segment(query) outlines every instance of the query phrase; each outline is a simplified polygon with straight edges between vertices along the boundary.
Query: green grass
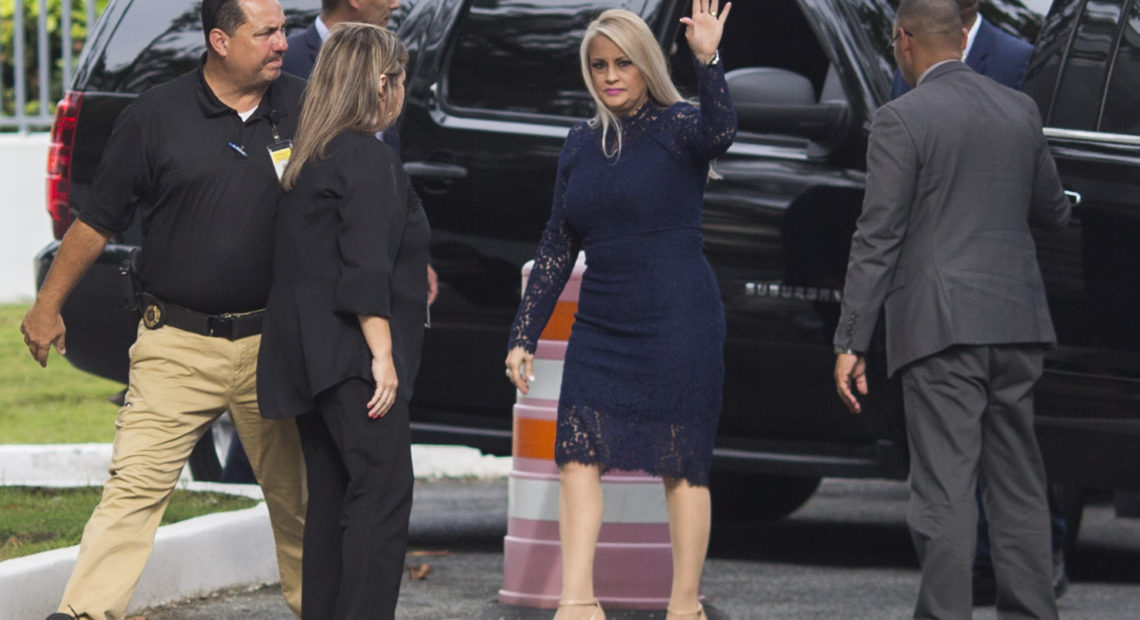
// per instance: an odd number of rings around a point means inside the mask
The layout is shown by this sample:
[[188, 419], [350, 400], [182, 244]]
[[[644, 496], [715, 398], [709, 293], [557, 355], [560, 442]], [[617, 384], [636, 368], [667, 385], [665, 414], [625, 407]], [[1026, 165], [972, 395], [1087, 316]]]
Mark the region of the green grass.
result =
[[46, 368], [41, 368], [29, 354], [18, 327], [30, 304], [0, 305], [0, 443], [21, 444], [111, 442], [114, 436], [114, 420], [118, 408], [107, 400], [122, 390], [124, 386], [77, 370], [53, 349]]
[[[56, 489], [50, 488], [9, 486], [0, 488], [0, 561], [53, 549], [78, 544], [84, 525], [101, 496], [101, 488], [95, 487]], [[257, 500], [219, 493], [176, 490], [162, 520], [164, 525], [206, 514], [248, 508], [257, 504]]]
[[[114, 437], [114, 420], [118, 408], [108, 400], [125, 386], [77, 370], [53, 349], [46, 369], [41, 367], [31, 358], [18, 327], [30, 304], [0, 305], [0, 443], [18, 444], [111, 442]], [[0, 561], [62, 547], [78, 544], [85, 524], [101, 495], [100, 487], [57, 489], [0, 485]], [[177, 490], [162, 519], [163, 525], [210, 513], [247, 508], [256, 505], [257, 500], [219, 493], [206, 493]]]

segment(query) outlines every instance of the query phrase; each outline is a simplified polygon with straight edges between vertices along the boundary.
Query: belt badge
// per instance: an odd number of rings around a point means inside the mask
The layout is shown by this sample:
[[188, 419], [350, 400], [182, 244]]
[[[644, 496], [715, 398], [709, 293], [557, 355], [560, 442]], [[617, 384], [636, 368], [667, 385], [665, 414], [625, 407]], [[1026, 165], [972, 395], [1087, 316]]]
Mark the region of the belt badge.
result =
[[162, 321], [162, 308], [156, 304], [150, 304], [145, 307], [143, 315], [143, 322], [146, 327], [150, 329], [155, 329], [161, 325]]

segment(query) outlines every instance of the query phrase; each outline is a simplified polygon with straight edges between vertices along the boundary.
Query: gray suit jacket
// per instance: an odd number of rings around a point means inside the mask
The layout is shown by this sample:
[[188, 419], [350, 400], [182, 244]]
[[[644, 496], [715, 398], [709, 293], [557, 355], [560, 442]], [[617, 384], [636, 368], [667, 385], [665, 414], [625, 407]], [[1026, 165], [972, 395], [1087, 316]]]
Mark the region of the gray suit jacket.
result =
[[957, 344], [1052, 343], [1056, 341], [1029, 225], [1058, 229], [1067, 223], [1071, 209], [1045, 141], [1038, 109], [1030, 97], [978, 74], [959, 61], [952, 61], [934, 68], [916, 89], [878, 109], [873, 120], [868, 144], [866, 194], [851, 249], [839, 323], [834, 340], [836, 346], [866, 352], [881, 309], [885, 307], [888, 372]]

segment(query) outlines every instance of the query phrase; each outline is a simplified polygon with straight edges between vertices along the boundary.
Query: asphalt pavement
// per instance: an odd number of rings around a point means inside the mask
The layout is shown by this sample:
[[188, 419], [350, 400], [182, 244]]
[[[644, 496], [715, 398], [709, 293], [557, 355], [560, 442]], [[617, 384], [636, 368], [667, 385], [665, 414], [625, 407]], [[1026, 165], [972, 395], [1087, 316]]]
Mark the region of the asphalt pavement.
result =
[[[717, 521], [702, 586], [711, 620], [735, 619], [792, 620], [833, 619], [872, 620], [909, 618], [919, 574], [905, 524], [906, 490], [904, 482], [825, 480], [810, 502], [786, 520], [768, 524]], [[502, 577], [502, 539], [506, 532], [507, 485], [503, 480], [417, 480], [408, 565], [413, 568], [426, 564], [430, 569], [423, 579], [404, 578], [397, 615], [400, 620], [547, 620], [553, 612], [498, 604], [496, 598]], [[1060, 601], [1061, 617], [1083, 620], [1134, 620], [1140, 617], [1140, 520], [1115, 518], [1110, 505], [1099, 504], [1087, 508], [1076, 554], [1070, 561], [1071, 589]], [[230, 592], [143, 612], [147, 620], [195, 620], [216, 619], [285, 620], [291, 618], [277, 588], [265, 588], [251, 592]], [[607, 619], [664, 619], [664, 612], [607, 611]], [[977, 609], [974, 617], [980, 620], [996, 619], [994, 609]]]

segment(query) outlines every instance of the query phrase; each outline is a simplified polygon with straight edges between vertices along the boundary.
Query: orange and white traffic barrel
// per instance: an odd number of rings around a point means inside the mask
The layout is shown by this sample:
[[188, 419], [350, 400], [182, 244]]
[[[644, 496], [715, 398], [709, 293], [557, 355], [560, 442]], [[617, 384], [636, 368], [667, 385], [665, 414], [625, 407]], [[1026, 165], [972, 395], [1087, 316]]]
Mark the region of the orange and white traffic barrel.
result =
[[[513, 419], [513, 467], [509, 476], [508, 531], [504, 541], [504, 577], [498, 600], [505, 604], [554, 609], [559, 599], [561, 586], [561, 558], [558, 525], [559, 501], [559, 478], [554, 456], [557, 409], [564, 357], [575, 314], [585, 262], [582, 253], [535, 350], [534, 377], [527, 395], [518, 394]], [[662, 480], [641, 472], [612, 471], [602, 477], [604, 499], [603, 520], [595, 556], [595, 594], [606, 608], [662, 609], [667, 605], [672, 575], [672, 559]], [[533, 260], [523, 267], [523, 291], [532, 266]]]

